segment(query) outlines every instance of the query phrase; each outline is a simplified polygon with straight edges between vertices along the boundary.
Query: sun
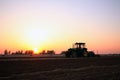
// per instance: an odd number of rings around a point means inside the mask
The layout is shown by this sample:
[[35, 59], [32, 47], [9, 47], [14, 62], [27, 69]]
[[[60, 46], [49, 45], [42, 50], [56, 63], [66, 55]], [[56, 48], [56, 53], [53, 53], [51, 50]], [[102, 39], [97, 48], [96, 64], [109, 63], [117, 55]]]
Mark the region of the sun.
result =
[[32, 26], [29, 28], [25, 30], [27, 31], [24, 31], [24, 36], [23, 34], [24, 38], [23, 38], [26, 45], [34, 50], [35, 53], [39, 51], [38, 50], [37, 48], [39, 48], [44, 47], [42, 46], [46, 44], [46, 41], [47, 43], [50, 38], [50, 34], [47, 32], [50, 32], [46, 30], [48, 29], [44, 29], [39, 27], [32, 27]]
[[39, 49], [38, 48], [34, 48], [33, 50], [35, 54], [38, 54], [39, 53]]
[[29, 23], [31, 24], [26, 24], [25, 27], [22, 32], [23, 35], [21, 36], [23, 36], [21, 40], [26, 46], [28, 48], [33, 50], [35, 52], [33, 53], [38, 53], [47, 46], [54, 36], [54, 32], [53, 29], [49, 28], [49, 26], [48, 25], [44, 26], [45, 25], [40, 25], [40, 24], [33, 21], [34, 22]]

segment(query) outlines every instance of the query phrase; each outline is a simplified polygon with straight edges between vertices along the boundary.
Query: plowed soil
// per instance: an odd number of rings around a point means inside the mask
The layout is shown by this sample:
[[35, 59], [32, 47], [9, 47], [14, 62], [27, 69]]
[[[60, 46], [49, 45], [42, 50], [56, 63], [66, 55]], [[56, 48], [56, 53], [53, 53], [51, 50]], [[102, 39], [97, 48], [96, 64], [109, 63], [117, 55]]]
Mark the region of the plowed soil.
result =
[[0, 80], [120, 80], [120, 57], [116, 56], [118, 57], [103, 57], [85, 58], [48, 58], [26, 59], [18, 58], [20, 59], [8, 59], [10, 58], [4, 59], [0, 59]]

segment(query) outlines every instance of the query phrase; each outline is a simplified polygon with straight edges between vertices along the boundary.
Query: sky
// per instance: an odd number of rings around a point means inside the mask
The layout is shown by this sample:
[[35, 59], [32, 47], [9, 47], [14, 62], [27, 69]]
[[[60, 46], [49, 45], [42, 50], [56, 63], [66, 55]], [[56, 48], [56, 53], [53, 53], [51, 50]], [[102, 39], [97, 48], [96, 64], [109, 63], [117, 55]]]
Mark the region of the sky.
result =
[[71, 47], [76, 42], [85, 42], [88, 49], [88, 50], [92, 50], [96, 52], [101, 54], [104, 53], [120, 53], [120, 35], [119, 37], [120, 31], [120, 0], [0, 0], [0, 53], [1, 53], [6, 49], [13, 51], [20, 50], [31, 50], [38, 49], [39, 51], [46, 50], [55, 50], [58, 54], [62, 51], [66, 50]]

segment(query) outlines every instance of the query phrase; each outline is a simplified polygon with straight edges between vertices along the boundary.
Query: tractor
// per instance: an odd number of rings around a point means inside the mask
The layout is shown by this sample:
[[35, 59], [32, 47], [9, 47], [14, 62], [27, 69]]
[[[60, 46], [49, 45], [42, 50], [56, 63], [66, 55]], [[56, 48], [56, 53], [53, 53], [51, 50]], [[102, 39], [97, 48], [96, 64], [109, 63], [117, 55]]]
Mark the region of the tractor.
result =
[[92, 51], [87, 51], [87, 48], [85, 48], [85, 43], [77, 42], [73, 44], [73, 48], [69, 48], [65, 53], [65, 56], [68, 57], [94, 57], [95, 55], [96, 54]]

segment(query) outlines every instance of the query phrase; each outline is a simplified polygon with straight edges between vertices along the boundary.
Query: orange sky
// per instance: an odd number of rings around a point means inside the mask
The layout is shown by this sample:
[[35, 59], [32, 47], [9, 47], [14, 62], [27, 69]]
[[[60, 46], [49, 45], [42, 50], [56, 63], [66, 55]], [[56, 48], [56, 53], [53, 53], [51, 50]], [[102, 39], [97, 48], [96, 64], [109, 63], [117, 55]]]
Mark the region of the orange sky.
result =
[[120, 8], [120, 1], [118, 0], [55, 0], [5, 0], [0, 0], [0, 53], [1, 53], [6, 49], [13, 51], [20, 50], [24, 50], [33, 49], [37, 48], [40, 51], [45, 49], [46, 50], [54, 50], [58, 53], [71, 47], [73, 43], [78, 42], [86, 42], [88, 50], [94, 50], [95, 52], [102, 53], [120, 53], [120, 35], [119, 37], [120, 31]]

